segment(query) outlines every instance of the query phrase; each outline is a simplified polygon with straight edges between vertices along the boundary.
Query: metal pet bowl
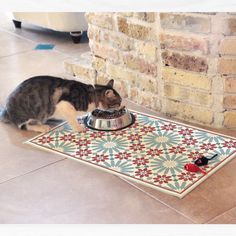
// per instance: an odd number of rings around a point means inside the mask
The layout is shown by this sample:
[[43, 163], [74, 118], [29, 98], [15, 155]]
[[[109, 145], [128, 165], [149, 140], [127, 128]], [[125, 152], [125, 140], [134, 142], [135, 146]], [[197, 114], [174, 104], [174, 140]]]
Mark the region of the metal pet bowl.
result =
[[[87, 115], [84, 121], [86, 126], [92, 129], [104, 131], [113, 131], [123, 129], [133, 124], [135, 120], [135, 118], [133, 114], [128, 111], [128, 109], [124, 108], [123, 108], [118, 111], [121, 111], [122, 109], [122, 114], [115, 116], [117, 117], [111, 118], [112, 114], [116, 110], [110, 111], [104, 111], [96, 109], [96, 110], [92, 112]], [[96, 116], [95, 112], [100, 112], [98, 111], [109, 113], [111, 114], [106, 117], [102, 117]]]

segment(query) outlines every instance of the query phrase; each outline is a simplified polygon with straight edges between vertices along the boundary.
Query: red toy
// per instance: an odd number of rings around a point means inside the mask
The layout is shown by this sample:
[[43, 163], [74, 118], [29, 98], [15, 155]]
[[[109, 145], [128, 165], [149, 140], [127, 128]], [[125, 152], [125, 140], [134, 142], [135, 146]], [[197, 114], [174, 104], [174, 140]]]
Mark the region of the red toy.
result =
[[207, 173], [204, 171], [196, 165], [192, 163], [189, 163], [184, 166], [185, 170], [186, 170], [190, 172], [200, 172], [205, 175]]

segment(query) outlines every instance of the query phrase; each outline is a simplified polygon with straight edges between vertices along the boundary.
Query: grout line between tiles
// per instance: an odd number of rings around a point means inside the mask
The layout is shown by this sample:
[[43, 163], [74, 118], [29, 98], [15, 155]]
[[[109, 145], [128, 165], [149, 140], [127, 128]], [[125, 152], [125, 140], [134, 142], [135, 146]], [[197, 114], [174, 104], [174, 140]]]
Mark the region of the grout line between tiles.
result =
[[22, 177], [35, 172], [46, 167], [50, 166], [62, 161], [66, 160], [68, 158], [63, 158], [63, 159], [56, 161], [40, 167], [38, 168], [25, 173], [14, 177], [9, 179], [2, 182], [0, 182], [0, 186], [2, 184], [4, 184], [11, 181], [16, 179], [20, 177]]
[[[33, 40], [22, 36], [15, 33], [7, 30], [5, 29], [0, 29], [3, 31], [6, 33], [7, 33], [14, 36], [23, 39], [21, 40], [25, 40], [35, 44], [38, 44], [39, 42]], [[70, 55], [71, 54], [64, 53], [54, 48], [52, 51], [56, 52], [62, 55], [67, 56], [71, 58], [76, 58]]]
[[231, 208], [216, 216], [211, 218], [211, 219], [204, 223], [205, 224], [212, 224], [210, 223], [221, 216], [226, 215], [230, 210], [235, 209], [236, 209], [235, 205], [234, 207], [231, 207]]
[[30, 52], [32, 52], [31, 48], [30, 50], [26, 50], [24, 51], [18, 52], [8, 55], [4, 56], [0, 56], [0, 60], [3, 59], [13, 56], [20, 54], [24, 54]]
[[149, 193], [142, 189], [138, 187], [124, 178], [120, 177], [117, 178], [119, 178], [126, 182], [133, 187], [137, 189], [150, 197], [155, 200], [159, 202], [169, 208], [173, 210], [177, 213], [181, 215], [189, 220], [193, 223], [197, 224], [199, 223], [195, 221], [186, 215], [172, 207], [159, 199]]

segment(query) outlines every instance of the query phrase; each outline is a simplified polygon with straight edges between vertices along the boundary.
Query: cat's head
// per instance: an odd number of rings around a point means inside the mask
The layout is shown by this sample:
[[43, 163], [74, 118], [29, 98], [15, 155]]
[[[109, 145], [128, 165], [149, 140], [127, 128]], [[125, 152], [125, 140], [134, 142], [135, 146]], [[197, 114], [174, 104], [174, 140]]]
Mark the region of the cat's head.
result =
[[119, 108], [121, 105], [122, 99], [118, 92], [113, 88], [114, 82], [114, 80], [110, 80], [106, 85], [95, 85], [95, 90], [97, 97], [98, 103], [100, 108], [105, 109]]

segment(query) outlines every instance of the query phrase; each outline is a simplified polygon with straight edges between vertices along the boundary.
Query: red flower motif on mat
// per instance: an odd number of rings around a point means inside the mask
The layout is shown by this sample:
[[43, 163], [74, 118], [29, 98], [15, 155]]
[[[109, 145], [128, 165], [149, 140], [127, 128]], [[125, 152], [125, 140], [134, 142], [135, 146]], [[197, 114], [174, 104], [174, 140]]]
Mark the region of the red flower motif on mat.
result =
[[135, 158], [137, 159], [133, 160], [133, 164], [134, 164], [138, 165], [136, 166], [145, 165], [149, 162], [147, 158], [142, 157], [140, 158]]
[[177, 175], [179, 180], [190, 181], [195, 180], [193, 179], [197, 178], [195, 173], [188, 172], [186, 173], [182, 173], [179, 175]]
[[231, 148], [236, 148], [236, 142], [232, 140], [228, 141], [225, 141], [223, 145], [224, 147]]
[[158, 156], [162, 154], [163, 154], [163, 150], [159, 149], [150, 149], [147, 151], [147, 155], [154, 156]]
[[192, 152], [188, 154], [188, 157], [194, 160], [195, 160], [203, 156], [203, 154], [197, 151], [193, 152]]
[[81, 149], [77, 151], [76, 154], [77, 155], [82, 157], [85, 156], [87, 157], [88, 156], [93, 153], [92, 152], [92, 151], [88, 149]]
[[136, 134], [132, 134], [128, 136], [128, 140], [133, 141], [141, 141], [139, 140], [143, 137], [140, 135]]
[[49, 143], [52, 141], [54, 141], [54, 138], [49, 136], [45, 137], [42, 137], [38, 139], [38, 142], [42, 144]]
[[176, 127], [176, 125], [170, 123], [170, 124], [165, 125], [160, 128], [163, 130], [167, 130], [165, 131], [174, 130]]
[[143, 144], [139, 143], [132, 143], [134, 144], [130, 145], [130, 149], [134, 151], [142, 151], [145, 147]]
[[149, 126], [145, 126], [141, 128], [141, 132], [146, 133], [151, 133], [155, 131], [155, 127]]
[[152, 171], [147, 169], [148, 168], [143, 168], [145, 169], [140, 169], [135, 172], [135, 175], [140, 177], [141, 178], [146, 177], [150, 177], [148, 176], [152, 174]]
[[184, 136], [188, 135], [192, 135], [193, 132], [194, 131], [188, 128], [184, 128], [180, 130], [179, 133], [180, 134]]
[[200, 148], [206, 150], [214, 150], [216, 148], [216, 144], [209, 143], [205, 143], [201, 145]]
[[172, 177], [171, 176], [163, 175], [157, 175], [157, 177], [153, 178], [154, 182], [156, 182], [160, 184], [160, 185], [164, 183], [168, 183], [168, 182], [172, 181]]
[[182, 142], [187, 145], [190, 146], [191, 145], [195, 145], [198, 141], [196, 139], [192, 138], [185, 138]]
[[112, 133], [114, 134], [112, 135], [117, 136], [123, 136], [127, 133], [126, 130], [119, 130]]
[[115, 158], [121, 160], [126, 159], [126, 160], [130, 158], [131, 157], [131, 153], [125, 152], [122, 152], [115, 154]]
[[170, 154], [171, 153], [175, 153], [176, 154], [180, 153], [180, 154], [186, 151], [187, 150], [183, 147], [177, 146], [175, 146], [169, 149]]
[[82, 146], [86, 146], [90, 144], [92, 142], [90, 140], [86, 139], [80, 139], [75, 142], [77, 144], [75, 145]]
[[129, 127], [131, 128], [139, 128], [139, 125], [136, 121], [134, 124]]
[[73, 141], [75, 139], [75, 135], [69, 134], [68, 135], [66, 134], [62, 136], [61, 135], [60, 140], [67, 141]]
[[90, 137], [95, 138], [102, 138], [105, 134], [105, 132], [92, 132], [90, 135]]
[[93, 161], [99, 163], [100, 162], [104, 162], [109, 159], [108, 156], [109, 155], [103, 155], [105, 154], [98, 155], [98, 154], [92, 158]]

